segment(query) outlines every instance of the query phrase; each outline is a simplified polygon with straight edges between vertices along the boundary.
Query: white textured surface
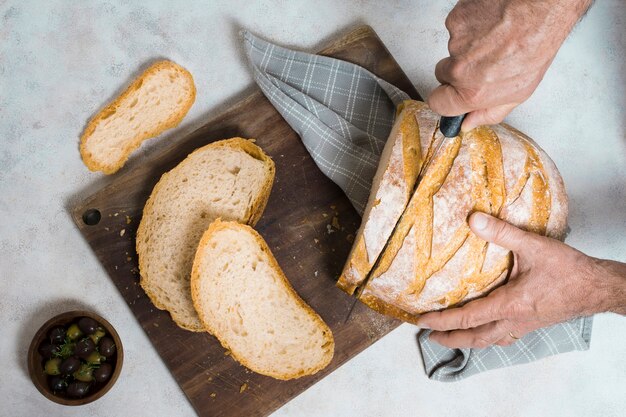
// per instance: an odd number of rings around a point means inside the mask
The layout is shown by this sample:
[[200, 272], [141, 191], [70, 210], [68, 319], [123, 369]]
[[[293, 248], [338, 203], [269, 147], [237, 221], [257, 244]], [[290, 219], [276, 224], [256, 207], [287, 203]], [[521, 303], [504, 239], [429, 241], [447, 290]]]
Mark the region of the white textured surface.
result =
[[[339, 31], [357, 23], [370, 23], [423, 94], [437, 85], [432, 68], [445, 54], [447, 38], [443, 23], [452, 2], [416, 1], [278, 1], [249, 2], [244, 0], [175, 2], [108, 2], [0, 1], [0, 316], [2, 331], [0, 350], [2, 416], [66, 415], [85, 416], [139, 415], [164, 416], [193, 415], [193, 410], [65, 211], [67, 205], [111, 180], [87, 171], [78, 155], [78, 137], [88, 118], [154, 58], [167, 57], [191, 70], [199, 90], [196, 103], [181, 126], [164, 136], [171, 139], [187, 131], [234, 100], [251, 82], [235, 35], [242, 26], [281, 44], [312, 50]], [[413, 327], [404, 325], [278, 411], [275, 416], [436, 416], [445, 415], [484, 416], [619, 416], [626, 407], [626, 319], [604, 314], [596, 319], [591, 351], [562, 355], [524, 366], [494, 371], [454, 384], [433, 383], [424, 376]], [[569, 243], [592, 255], [626, 261], [626, 4], [621, 0], [598, 1], [564, 46], [535, 95], [509, 117], [509, 122], [529, 134], [550, 154], [562, 171], [571, 201]], [[80, 304], [103, 313], [117, 328], [125, 345], [125, 366], [119, 382], [104, 398], [88, 406], [73, 409], [53, 404], [37, 393], [25, 372], [25, 352], [36, 327], [52, 314]], [[132, 163], [140, 163], [147, 150], [164, 145], [167, 139], [143, 147]]]

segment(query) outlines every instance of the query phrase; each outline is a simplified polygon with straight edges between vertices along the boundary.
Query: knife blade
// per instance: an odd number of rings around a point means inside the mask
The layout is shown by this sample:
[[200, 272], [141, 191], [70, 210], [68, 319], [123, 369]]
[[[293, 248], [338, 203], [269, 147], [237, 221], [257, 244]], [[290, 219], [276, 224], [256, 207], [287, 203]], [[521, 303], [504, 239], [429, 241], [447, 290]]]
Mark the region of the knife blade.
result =
[[[424, 174], [428, 169], [431, 163], [436, 157], [439, 151], [447, 138], [453, 138], [459, 135], [462, 123], [466, 115], [466, 114], [448, 117], [442, 116], [439, 123], [439, 129], [444, 137], [436, 147], [430, 159], [423, 164], [418, 174], [411, 196], [414, 194], [419, 185]], [[404, 211], [394, 226], [389, 238], [383, 247], [373, 266], [368, 273], [366, 277], [356, 291], [355, 297], [348, 312], [344, 321], [344, 324], [348, 322], [352, 314], [354, 309], [369, 281], [372, 277], [372, 273], [377, 269], [383, 254], [386, 250], [393, 235], [404, 216]]]

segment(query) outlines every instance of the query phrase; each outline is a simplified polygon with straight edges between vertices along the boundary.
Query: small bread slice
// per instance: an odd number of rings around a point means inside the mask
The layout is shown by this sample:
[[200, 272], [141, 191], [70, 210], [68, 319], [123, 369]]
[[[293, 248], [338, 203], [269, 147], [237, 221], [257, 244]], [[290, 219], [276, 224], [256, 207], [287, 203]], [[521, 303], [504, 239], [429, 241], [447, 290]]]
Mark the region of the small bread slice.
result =
[[233, 222], [223, 222], [218, 219], [212, 223], [201, 239], [193, 264], [191, 290], [194, 305], [206, 330], [217, 337], [223, 346], [231, 351], [232, 356], [242, 364], [257, 373], [285, 380], [313, 374], [327, 366], [334, 355], [334, 339], [331, 331], [318, 314], [301, 299], [291, 286], [262, 237], [251, 227]]
[[80, 152], [85, 165], [92, 171], [101, 171], [107, 174], [115, 173], [123, 166], [131, 153], [145, 140], [159, 135], [164, 131], [178, 125], [188, 112], [195, 100], [196, 90], [192, 76], [186, 69], [170, 61], [161, 61], [154, 64], [145, 71], [119, 96], [92, 118], [81, 137]]
[[182, 328], [193, 331], [204, 331], [192, 304], [190, 289], [190, 278], [192, 266], [198, 243], [208, 226], [218, 217], [254, 225], [261, 216], [267, 202], [274, 179], [275, 169], [273, 161], [253, 142], [239, 137], [215, 142], [198, 149], [192, 153], [176, 167], [164, 174], [154, 188], [145, 206], [137, 234], [136, 243], [141, 277], [140, 284], [157, 308], [169, 311], [174, 321]]

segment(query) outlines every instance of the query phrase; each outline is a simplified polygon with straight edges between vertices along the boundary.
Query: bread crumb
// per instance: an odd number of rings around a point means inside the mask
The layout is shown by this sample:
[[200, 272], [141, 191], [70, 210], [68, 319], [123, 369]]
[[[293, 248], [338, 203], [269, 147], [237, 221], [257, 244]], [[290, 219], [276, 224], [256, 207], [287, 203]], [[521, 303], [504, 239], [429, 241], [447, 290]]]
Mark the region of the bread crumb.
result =
[[224, 353], [224, 356], [229, 356], [231, 354], [230, 350], [226, 350]]
[[157, 323], [153, 323], [153, 326], [158, 328], [159, 326], [159, 324]]
[[328, 218], [328, 214], [324, 213], [322, 213], [322, 216], [326, 218], [327, 216]]
[[239, 392], [242, 393], [246, 390], [248, 386], [247, 383], [245, 383], [241, 385]]
[[327, 223], [327, 233], [330, 234], [334, 233], [335, 232], [329, 223], [328, 225]]
[[315, 238], [314, 237], [314, 241], [316, 244], [319, 243], [319, 239]]
[[110, 227], [108, 227], [103, 228], [107, 231], [111, 230], [108, 228]]
[[126, 223], [127, 225], [131, 223], [132, 220], [130, 216], [126, 215]]
[[127, 258], [127, 261], [131, 261], [132, 259], [129, 255]]
[[216, 397], [216, 393], [214, 392], [210, 394], [210, 396], [211, 398], [215, 398]]
[[116, 213], [115, 212], [113, 216], [116, 217], [120, 214], [117, 212]]
[[125, 233], [125, 229], [122, 229], [120, 232], [120, 237], [123, 237]]
[[331, 224], [334, 228], [338, 230], [340, 229], [340, 226], [339, 222], [338, 217], [334, 216], [332, 219]]
[[116, 265], [114, 267], [116, 271], [118, 268], [118, 266]]
[[337, 209], [336, 208], [336, 205], [332, 205], [329, 207], [333, 210]]
[[317, 270], [314, 272], [314, 276], [317, 277], [318, 275], [318, 271]]

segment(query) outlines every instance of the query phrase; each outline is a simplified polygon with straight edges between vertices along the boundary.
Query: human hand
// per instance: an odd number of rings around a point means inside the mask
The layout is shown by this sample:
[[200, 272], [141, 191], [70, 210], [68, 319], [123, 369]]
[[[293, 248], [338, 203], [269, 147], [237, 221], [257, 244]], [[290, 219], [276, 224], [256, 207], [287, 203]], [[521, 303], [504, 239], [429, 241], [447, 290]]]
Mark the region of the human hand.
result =
[[573, 318], [611, 310], [622, 314], [626, 313], [626, 264], [592, 258], [557, 240], [524, 231], [494, 217], [480, 213], [474, 213], [470, 218], [470, 226], [473, 232], [481, 238], [512, 251], [514, 256], [514, 264], [507, 283], [491, 292], [488, 296], [470, 302], [462, 307], [424, 314], [418, 321], [418, 326], [433, 329], [430, 339], [442, 345], [453, 348], [462, 347], [482, 348], [495, 344], [505, 347], [531, 331]]
[[445, 116], [454, 116], [468, 113], [462, 125], [462, 131], [468, 131], [479, 125], [499, 123], [517, 106], [529, 98], [539, 84], [561, 45], [577, 22], [591, 4], [593, 0], [460, 0], [445, 20], [450, 36], [448, 47], [450, 56], [441, 60], [436, 66], [435, 74], [441, 85], [431, 92], [427, 102], [433, 111]]

